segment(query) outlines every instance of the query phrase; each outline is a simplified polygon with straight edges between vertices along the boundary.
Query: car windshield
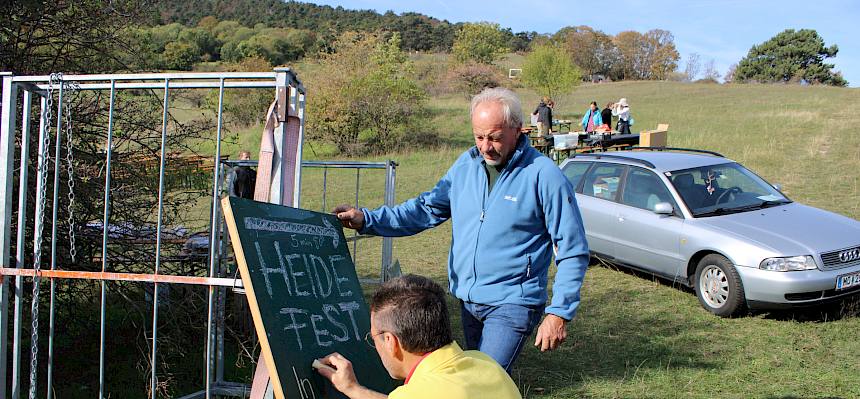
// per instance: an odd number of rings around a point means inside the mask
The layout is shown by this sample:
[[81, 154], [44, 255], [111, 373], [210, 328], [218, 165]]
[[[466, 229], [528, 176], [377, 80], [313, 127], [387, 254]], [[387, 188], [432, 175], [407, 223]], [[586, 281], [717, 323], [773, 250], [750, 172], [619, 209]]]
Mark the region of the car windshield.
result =
[[763, 179], [737, 163], [730, 163], [666, 172], [667, 176], [690, 210], [695, 217], [703, 217], [742, 212], [790, 203], [791, 201]]

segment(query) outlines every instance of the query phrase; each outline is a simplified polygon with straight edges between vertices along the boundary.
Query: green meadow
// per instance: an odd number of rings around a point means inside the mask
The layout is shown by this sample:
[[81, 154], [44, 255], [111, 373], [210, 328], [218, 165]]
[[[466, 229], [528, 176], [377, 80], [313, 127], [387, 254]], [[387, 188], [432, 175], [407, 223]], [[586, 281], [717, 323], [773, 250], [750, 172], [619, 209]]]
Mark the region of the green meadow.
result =
[[[659, 398], [690, 397], [759, 398], [860, 397], [860, 304], [847, 302], [812, 310], [759, 313], [736, 319], [719, 319], [702, 310], [693, 292], [647, 276], [593, 264], [586, 275], [579, 314], [568, 329], [568, 341], [558, 350], [544, 354], [529, 346], [523, 351], [513, 375], [525, 397], [569, 398], [574, 397], [615, 398], [646, 397]], [[627, 97], [635, 119], [634, 131], [655, 128], [657, 123], [669, 123], [669, 146], [715, 150], [749, 167], [771, 182], [780, 184], [791, 199], [857, 219], [860, 213], [860, 119], [849, 105], [860, 103], [860, 91], [853, 89], [775, 85], [726, 85], [661, 82], [625, 82], [580, 86], [571, 94], [556, 98], [556, 118], [578, 120], [592, 99], [600, 104]], [[462, 94], [432, 99], [431, 104], [444, 144], [441, 148], [417, 149], [376, 158], [397, 160], [397, 198], [400, 202], [431, 188], [470, 141], [468, 101]], [[394, 239], [394, 252], [404, 272], [428, 275], [445, 284], [450, 224], [414, 236]], [[327, 207], [339, 202], [353, 203], [354, 173], [328, 174]], [[358, 271], [369, 276], [378, 275], [379, 239], [360, 240]], [[303, 207], [321, 209], [321, 172], [306, 170], [303, 182]], [[359, 205], [373, 207], [379, 204], [382, 191], [381, 173], [364, 173]], [[539, 100], [534, 92], [518, 89], [528, 114]], [[459, 313], [452, 299], [452, 324], [459, 334]], [[314, 158], [307, 150], [306, 159]]]
[[[557, 351], [542, 353], [530, 345], [524, 349], [512, 376], [527, 398], [749, 398], [860, 398], [860, 299], [814, 309], [757, 313], [734, 319], [720, 319], [704, 311], [692, 291], [652, 277], [593, 263], [586, 276], [579, 313], [568, 329], [568, 341]], [[635, 119], [634, 132], [655, 128], [658, 123], [669, 123], [669, 146], [713, 150], [745, 165], [772, 183], [779, 183], [791, 199], [860, 220], [860, 118], [852, 106], [860, 103], [859, 89], [781, 85], [729, 85], [642, 81], [583, 85], [556, 99], [555, 118], [579, 121], [590, 100], [601, 104], [627, 97]], [[459, 93], [431, 97], [429, 103], [432, 120], [440, 137], [440, 145], [351, 160], [397, 161], [396, 199], [399, 203], [431, 188], [460, 153], [472, 145], [467, 97]], [[382, 203], [384, 178], [380, 170], [355, 171], [307, 169], [303, 170], [302, 207], [326, 212], [341, 202], [374, 208]], [[404, 273], [422, 274], [446, 285], [446, 263], [450, 238], [450, 223], [394, 242], [394, 254]], [[358, 274], [370, 278], [379, 278], [381, 238], [356, 239]], [[222, 152], [234, 158], [239, 149], [259, 150], [260, 127], [232, 129], [232, 141], [223, 143]], [[329, 145], [305, 142], [304, 160], [344, 160]], [[228, 367], [228, 380], [250, 382], [253, 365], [237, 361], [236, 368]], [[536, 107], [539, 95], [514, 84], [527, 115]], [[458, 307], [452, 297], [450, 305], [455, 336], [461, 337]], [[376, 289], [374, 284], [365, 285], [366, 295]], [[354, 195], [357, 180], [362, 187], [359, 196]], [[323, 178], [327, 184], [323, 205]], [[208, 210], [208, 200], [199, 208]]]

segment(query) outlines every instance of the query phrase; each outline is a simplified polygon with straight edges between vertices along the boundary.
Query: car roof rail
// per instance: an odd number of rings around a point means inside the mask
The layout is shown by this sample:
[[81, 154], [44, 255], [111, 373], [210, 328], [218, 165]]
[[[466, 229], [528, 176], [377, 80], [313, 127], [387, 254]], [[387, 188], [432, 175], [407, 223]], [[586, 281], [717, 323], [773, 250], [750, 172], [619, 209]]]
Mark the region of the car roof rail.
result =
[[627, 161], [640, 164], [651, 168], [655, 168], [655, 165], [649, 161], [636, 158], [619, 155], [602, 153], [579, 153], [575, 154], [571, 154], [570, 158], [583, 157], [593, 157], [596, 159], [606, 158], [609, 159], [615, 159]]
[[630, 150], [639, 150], [662, 151], [679, 151], [699, 153], [711, 155], [723, 158], [725, 158], [725, 156], [717, 152], [706, 150], [695, 149], [675, 147], [645, 147], [635, 146], [630, 148]]

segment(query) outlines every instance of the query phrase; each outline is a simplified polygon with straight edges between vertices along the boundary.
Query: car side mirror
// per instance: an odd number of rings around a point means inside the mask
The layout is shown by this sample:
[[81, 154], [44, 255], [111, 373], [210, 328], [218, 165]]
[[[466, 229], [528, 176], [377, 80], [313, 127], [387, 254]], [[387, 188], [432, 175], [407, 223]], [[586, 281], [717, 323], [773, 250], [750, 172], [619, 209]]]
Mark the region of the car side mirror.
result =
[[673, 214], [674, 210], [673, 206], [670, 203], [666, 202], [661, 202], [656, 204], [654, 208], [654, 212], [657, 214], [664, 215], [669, 215]]
[[776, 190], [781, 192], [782, 191], [782, 187], [781, 184], [777, 183], [776, 183], [772, 185]]

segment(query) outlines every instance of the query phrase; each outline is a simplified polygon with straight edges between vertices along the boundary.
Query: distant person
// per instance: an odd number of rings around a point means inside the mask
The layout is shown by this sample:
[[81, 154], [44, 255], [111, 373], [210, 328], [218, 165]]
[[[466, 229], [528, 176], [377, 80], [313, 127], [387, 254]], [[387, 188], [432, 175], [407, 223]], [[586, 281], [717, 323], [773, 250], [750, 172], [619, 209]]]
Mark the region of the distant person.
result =
[[538, 116], [537, 123], [539, 134], [544, 137], [551, 135], [552, 130], [553, 110], [550, 104], [555, 105], [549, 97], [543, 97], [542, 100], [532, 114]]
[[583, 129], [586, 133], [593, 133], [597, 127], [603, 124], [602, 116], [596, 101], [592, 101], [589, 106], [585, 113], [581, 122]]
[[[248, 166], [242, 165], [237, 165], [231, 169], [227, 177], [229, 195], [247, 199], [253, 199], [256, 180], [256, 171]], [[250, 160], [250, 152], [242, 150], [239, 154], [239, 161], [245, 161]]]
[[612, 122], [612, 108], [614, 105], [614, 103], [609, 102], [601, 112], [601, 116], [603, 124], [606, 124], [611, 130]]
[[[444, 289], [428, 278], [415, 275], [406, 275], [385, 282], [373, 296], [370, 305], [370, 330], [365, 338], [369, 345], [375, 348], [384, 366], [392, 378], [404, 381], [403, 385], [390, 392], [388, 398], [431, 398], [460, 399], [474, 398], [515, 399], [521, 398], [518, 388], [503, 368], [489, 356], [479, 351], [463, 351], [453, 338]], [[330, 381], [336, 389], [352, 399], [369, 398], [385, 398], [385, 395], [362, 386], [357, 380], [350, 361], [338, 353], [332, 353], [319, 361], [333, 369], [319, 367], [318, 372]]]
[[555, 104], [554, 100], [550, 99], [547, 103], [547, 107], [549, 107], [551, 112], [550, 113], [550, 122], [549, 124], [550, 128], [548, 133], [543, 136], [544, 140], [544, 144], [546, 145], [544, 152], [548, 154], [548, 149], [554, 145], [554, 139], [552, 134], [552, 130], [553, 120], [552, 113], [554, 110]]
[[621, 98], [614, 106], [612, 111], [612, 115], [618, 117], [618, 120], [616, 128], [617, 131], [622, 134], [630, 134], [630, 123], [631, 119], [630, 114], [630, 108], [627, 102], [627, 98]]

